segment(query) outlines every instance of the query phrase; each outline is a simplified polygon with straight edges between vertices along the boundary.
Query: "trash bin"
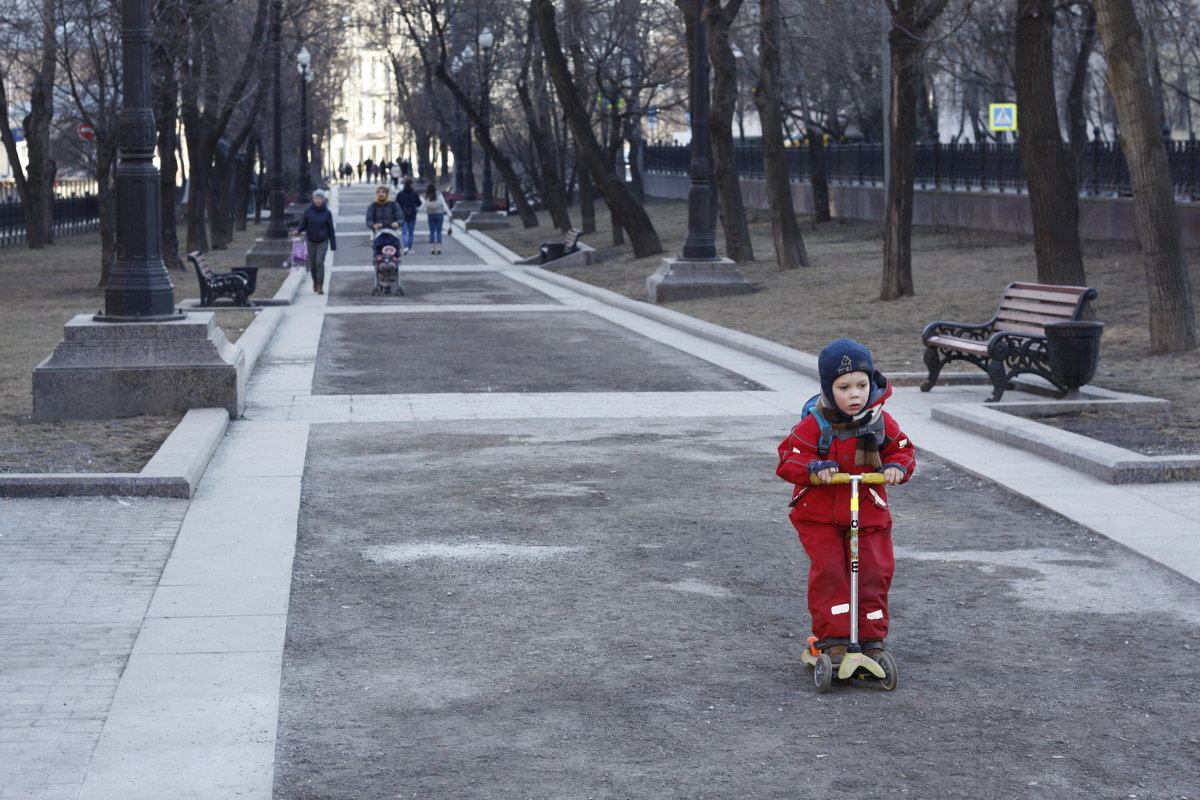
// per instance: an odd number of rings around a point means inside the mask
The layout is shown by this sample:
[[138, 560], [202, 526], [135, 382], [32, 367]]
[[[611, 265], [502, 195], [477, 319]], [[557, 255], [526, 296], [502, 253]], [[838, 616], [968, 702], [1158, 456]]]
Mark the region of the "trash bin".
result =
[[1051, 373], [1059, 383], [1066, 387], [1070, 393], [1093, 380], [1097, 369], [1101, 338], [1104, 323], [1097, 321], [1067, 321], [1046, 324], [1048, 365]]
[[247, 289], [246, 293], [248, 297], [254, 293], [256, 287], [257, 275], [259, 268], [258, 266], [237, 266], [230, 271], [243, 274], [247, 281]]

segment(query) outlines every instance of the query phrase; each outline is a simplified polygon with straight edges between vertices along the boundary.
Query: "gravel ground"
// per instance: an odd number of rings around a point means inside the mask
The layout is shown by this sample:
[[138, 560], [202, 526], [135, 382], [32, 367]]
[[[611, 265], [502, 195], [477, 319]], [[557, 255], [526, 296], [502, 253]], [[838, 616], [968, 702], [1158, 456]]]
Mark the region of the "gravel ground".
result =
[[378, 797], [533, 798], [792, 798], [851, 793], [893, 797], [1194, 798], [1200, 589], [1112, 543], [925, 456], [912, 483], [892, 492], [898, 561], [889, 647], [900, 665], [900, 688], [890, 693], [857, 684], [817, 695], [799, 657], [809, 622], [803, 598], [807, 562], [786, 517], [787, 486], [774, 477], [773, 448], [788, 422], [638, 421], [616, 422], [315, 426], [310, 439], [285, 656], [275, 797], [290, 800]]

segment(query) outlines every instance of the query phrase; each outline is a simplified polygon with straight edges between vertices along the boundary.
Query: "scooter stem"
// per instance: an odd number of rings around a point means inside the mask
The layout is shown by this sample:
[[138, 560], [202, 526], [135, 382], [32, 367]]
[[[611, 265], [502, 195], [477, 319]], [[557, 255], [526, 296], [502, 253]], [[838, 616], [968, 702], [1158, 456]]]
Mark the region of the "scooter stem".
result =
[[848, 652], [861, 652], [858, 635], [859, 617], [859, 485], [862, 479], [862, 475], [848, 475], [848, 481], [851, 487], [850, 509], [851, 515], [851, 526], [849, 532], [850, 570], [850, 643], [848, 647]]

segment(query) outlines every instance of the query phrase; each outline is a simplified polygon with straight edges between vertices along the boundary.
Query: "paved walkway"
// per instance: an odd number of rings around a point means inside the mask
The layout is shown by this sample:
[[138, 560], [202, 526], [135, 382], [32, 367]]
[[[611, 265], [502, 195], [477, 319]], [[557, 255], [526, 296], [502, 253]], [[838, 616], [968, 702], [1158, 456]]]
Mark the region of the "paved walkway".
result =
[[[536, 269], [514, 268], [474, 238], [457, 230], [440, 257], [419, 246], [403, 263], [409, 298], [371, 298], [368, 238], [360, 226], [370, 187], [339, 190], [335, 203], [341, 248], [330, 259], [327, 296], [301, 289], [251, 379], [245, 416], [234, 423], [192, 501], [59, 500], [2, 502], [4, 634], [6, 687], [0, 694], [0, 797], [154, 798], [392, 796], [384, 786], [426, 797], [567, 796], [515, 785], [492, 792], [409, 777], [393, 786], [383, 777], [354, 793], [302, 787], [313, 775], [293, 766], [315, 755], [299, 741], [295, 715], [297, 693], [320, 694], [327, 682], [306, 683], [304, 670], [314, 656], [289, 631], [289, 607], [355, 609], [366, 597], [331, 607], [312, 602], [323, 563], [297, 551], [298, 529], [317, 544], [326, 529], [356, 533], [409, 524], [419, 506], [439, 507], [450, 517], [482, 498], [522, 495], [522, 502], [550, 503], [549, 497], [593, 498], [605, 492], [604, 476], [585, 473], [587, 462], [563, 461], [533, 500], [526, 482], [486, 484], [445, 506], [406, 452], [435, 463], [446, 447], [474, 448], [482, 431], [528, 444], [627, 441], [652, 450], [704, 428], [705, 458], [718, 464], [730, 448], [760, 453], [762, 474], [773, 481], [773, 446], [817, 388], [815, 381], [784, 367], [619, 306]], [[985, 477], [1152, 560], [1134, 568], [1168, 589], [1189, 592], [1168, 570], [1200, 582], [1200, 483], [1112, 486], [1035, 456], [931, 421], [932, 403], [979, 403], [986, 388], [898, 389], [889, 407], [921, 449], [964, 471]], [[961, 506], [961, 528], [972, 528], [973, 489], [938, 472], [947, 483], [941, 503]], [[662, 579], [708, 599], [733, 596], [711, 575]], [[424, 557], [410, 550], [373, 551], [364, 542], [362, 559], [404, 565]], [[595, 789], [596, 796], [645, 796], [632, 778]], [[70, 535], [69, 557], [41, 549], [48, 528]], [[456, 691], [450, 683], [423, 690], [423, 708], [435, 709]], [[341, 758], [359, 766], [371, 760], [342, 729]], [[482, 449], [523, 468], [536, 469], [489, 439]], [[29, 585], [57, 587], [31, 604], [18, 601]], [[372, 493], [343, 478], [365, 463]], [[365, 507], [392, 490], [398, 501], [384, 510]], [[764, 510], [752, 522], [779, 526], [773, 509]], [[281, 673], [294, 701], [281, 713]], [[614, 476], [628, 456], [605, 452]], [[504, 555], [529, 559], [531, 553], [510, 542]], [[502, 514], [481, 525], [520, 525]], [[667, 493], [689, 492], [685, 473]], [[562, 541], [563, 554], [594, 546]], [[734, 444], [715, 431], [744, 431]], [[534, 504], [530, 520], [553, 506]], [[1194, 627], [1194, 608], [1179, 617]], [[471, 554], [491, 553], [481, 540]], [[1034, 553], [1020, 567], [1049, 557]], [[409, 437], [435, 437], [435, 447]]]

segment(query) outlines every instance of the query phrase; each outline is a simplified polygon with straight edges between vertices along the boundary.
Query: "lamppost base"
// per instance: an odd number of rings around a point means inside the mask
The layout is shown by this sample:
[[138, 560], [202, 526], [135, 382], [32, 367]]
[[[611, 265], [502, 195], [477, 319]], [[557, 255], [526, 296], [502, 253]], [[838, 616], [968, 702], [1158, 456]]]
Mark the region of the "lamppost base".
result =
[[292, 244], [290, 238], [277, 239], [259, 238], [245, 256], [245, 265], [262, 269], [277, 268], [289, 265], [292, 249]]
[[741, 274], [733, 260], [725, 258], [710, 260], [677, 259], [663, 259], [663, 265], [652, 275], [646, 278], [647, 302], [654, 304], [676, 301], [751, 293], [756, 289]]
[[43, 421], [120, 418], [145, 414], [162, 415], [182, 413], [192, 408], [223, 407], [236, 419], [245, 407], [246, 357], [240, 346], [230, 343], [214, 320], [213, 312], [192, 312], [183, 320], [155, 323], [97, 322], [88, 314], [77, 315], [64, 326], [64, 337], [52, 354], [32, 371], [33, 419]]
[[474, 211], [466, 219], [465, 226], [467, 230], [491, 230], [509, 228], [510, 224], [507, 214], [497, 211]]

